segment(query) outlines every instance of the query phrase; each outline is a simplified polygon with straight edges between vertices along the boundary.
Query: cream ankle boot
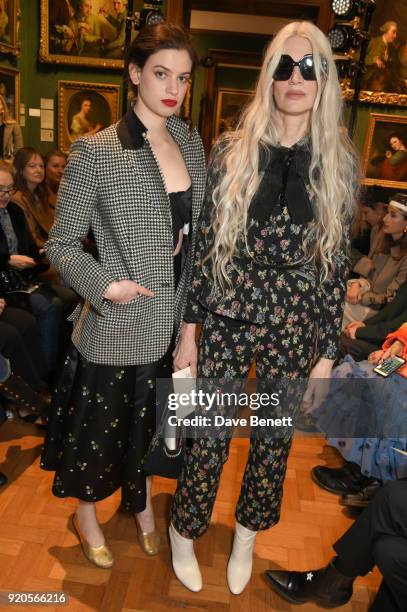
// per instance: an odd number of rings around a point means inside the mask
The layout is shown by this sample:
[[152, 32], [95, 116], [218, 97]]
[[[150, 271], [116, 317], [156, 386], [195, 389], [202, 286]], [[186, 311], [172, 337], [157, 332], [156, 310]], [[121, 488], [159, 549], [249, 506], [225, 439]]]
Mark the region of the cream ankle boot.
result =
[[194, 551], [194, 543], [192, 539], [185, 538], [178, 533], [171, 523], [169, 529], [169, 533], [172, 555], [172, 565], [176, 576], [182, 584], [192, 591], [197, 592], [202, 589], [202, 578], [199, 566]]
[[252, 572], [252, 562], [255, 540], [257, 533], [246, 528], [237, 522], [236, 525], [232, 552], [229, 561], [227, 569], [227, 580], [230, 591], [234, 594], [240, 594], [245, 588], [250, 579]]

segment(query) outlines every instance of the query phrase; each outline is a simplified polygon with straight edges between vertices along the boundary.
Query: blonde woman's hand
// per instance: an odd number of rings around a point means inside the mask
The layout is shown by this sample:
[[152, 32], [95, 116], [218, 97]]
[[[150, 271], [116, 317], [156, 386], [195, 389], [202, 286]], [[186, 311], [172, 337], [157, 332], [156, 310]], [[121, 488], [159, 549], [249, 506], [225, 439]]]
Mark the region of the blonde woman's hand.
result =
[[141, 295], [148, 297], [154, 297], [154, 293], [145, 287], [131, 280], [121, 280], [112, 282], [108, 287], [105, 293], [104, 298], [116, 303], [126, 303]]
[[180, 339], [173, 353], [173, 368], [175, 372], [183, 369], [189, 367], [191, 368], [191, 375], [196, 379], [197, 371], [197, 347], [195, 339], [195, 335], [196, 323], [183, 323]]
[[329, 392], [332, 369], [334, 361], [326, 358], [320, 358], [316, 364], [311, 370], [306, 391], [303, 397], [302, 408], [306, 414], [311, 412], [319, 407]]
[[23, 255], [22, 255], [15, 254], [10, 256], [9, 261], [10, 265], [15, 268], [19, 270], [23, 270], [35, 266], [35, 262], [33, 258]]

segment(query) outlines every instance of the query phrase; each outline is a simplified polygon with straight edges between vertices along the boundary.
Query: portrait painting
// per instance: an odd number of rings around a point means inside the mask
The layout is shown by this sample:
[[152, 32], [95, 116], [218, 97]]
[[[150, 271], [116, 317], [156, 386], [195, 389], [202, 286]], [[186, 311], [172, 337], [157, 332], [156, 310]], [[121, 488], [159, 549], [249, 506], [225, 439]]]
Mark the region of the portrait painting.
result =
[[233, 89], [229, 88], [219, 88], [217, 94], [216, 110], [215, 117], [214, 139], [216, 139], [222, 132], [234, 129], [240, 116], [241, 112], [254, 95], [254, 91]]
[[97, 84], [66, 81], [59, 81], [58, 86], [58, 145], [61, 150], [68, 153], [71, 145], [79, 138], [90, 136], [116, 122], [118, 118], [120, 86], [116, 85]]
[[367, 139], [365, 147], [364, 162], [365, 184], [375, 184], [387, 187], [393, 187], [402, 190], [407, 189], [407, 116], [371, 114], [369, 124]]
[[19, 24], [19, 0], [0, 0], [0, 53], [10, 53], [16, 56], [19, 52], [18, 34]]
[[127, 11], [127, 0], [41, 0], [41, 19], [40, 60], [49, 63], [70, 64], [116, 68], [123, 68]]
[[9, 120], [19, 121], [20, 93], [20, 75], [19, 71], [9, 68], [0, 67], [0, 99], [1, 103], [4, 107], [3, 111]]
[[[360, 100], [366, 102], [407, 106], [407, 2], [398, 0], [377, 0], [376, 7], [373, 13], [371, 25], [369, 29], [370, 38], [365, 59], [365, 72], [362, 78]], [[353, 94], [353, 89], [345, 92], [346, 98], [350, 99]]]

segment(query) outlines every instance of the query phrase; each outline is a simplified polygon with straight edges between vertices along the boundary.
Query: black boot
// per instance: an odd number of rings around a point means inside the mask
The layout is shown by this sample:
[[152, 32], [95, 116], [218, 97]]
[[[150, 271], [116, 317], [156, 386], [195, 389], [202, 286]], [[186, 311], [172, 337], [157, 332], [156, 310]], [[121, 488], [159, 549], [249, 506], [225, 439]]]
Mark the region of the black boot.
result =
[[366, 477], [361, 473], [360, 468], [357, 464], [350, 462], [346, 462], [342, 468], [331, 468], [323, 466], [316, 466], [311, 471], [311, 478], [321, 488], [335, 494], [340, 494], [357, 493], [362, 489], [369, 484], [371, 479]]
[[312, 602], [324, 608], [334, 608], [345, 604], [352, 597], [354, 578], [347, 577], [338, 572], [331, 561], [325, 568], [305, 572], [285, 571], [279, 571], [269, 570], [263, 573], [270, 587], [286, 600], [293, 604], [300, 604]]

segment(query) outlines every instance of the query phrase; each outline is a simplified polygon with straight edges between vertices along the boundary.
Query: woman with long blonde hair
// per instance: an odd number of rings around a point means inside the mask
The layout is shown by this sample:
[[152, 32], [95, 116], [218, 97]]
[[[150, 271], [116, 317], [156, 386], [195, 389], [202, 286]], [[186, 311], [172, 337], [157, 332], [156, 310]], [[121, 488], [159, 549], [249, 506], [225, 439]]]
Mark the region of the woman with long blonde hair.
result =
[[[320, 392], [316, 379], [329, 378], [337, 350], [346, 284], [350, 222], [352, 217], [359, 174], [356, 156], [342, 123], [342, 102], [337, 73], [328, 40], [316, 26], [307, 22], [296, 22], [286, 26], [277, 34], [267, 49], [254, 99], [246, 109], [235, 131], [227, 134], [216, 144], [211, 156], [204, 207], [199, 224], [193, 282], [174, 363], [176, 370], [190, 366], [199, 377], [227, 381], [245, 378], [255, 360], [258, 379], [309, 379], [304, 401], [310, 405], [318, 403]], [[292, 427], [277, 436], [267, 432], [259, 436], [252, 429], [249, 455], [236, 512], [237, 521], [233, 547], [227, 570], [227, 579], [231, 593], [241, 593], [251, 577], [253, 548], [257, 531], [264, 530], [278, 522], [287, 460], [292, 438]], [[174, 572], [182, 583], [194, 592], [202, 588], [202, 580], [192, 542], [208, 528], [223, 465], [228, 456], [230, 441], [223, 431], [218, 434], [197, 439], [187, 453], [173, 502], [170, 531]], [[269, 407], [260, 411], [262, 416], [282, 415], [282, 410]], [[195, 342], [196, 322], [202, 323], [198, 354]]]

